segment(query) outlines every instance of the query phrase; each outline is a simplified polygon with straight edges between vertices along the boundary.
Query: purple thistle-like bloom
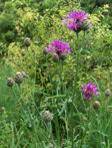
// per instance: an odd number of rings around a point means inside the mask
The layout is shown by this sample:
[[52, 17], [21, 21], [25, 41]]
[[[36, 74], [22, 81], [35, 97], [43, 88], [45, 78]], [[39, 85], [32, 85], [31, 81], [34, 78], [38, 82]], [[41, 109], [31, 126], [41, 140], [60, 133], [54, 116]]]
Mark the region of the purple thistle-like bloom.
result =
[[91, 24], [88, 18], [89, 18], [89, 15], [84, 11], [72, 11], [72, 13], [71, 11], [63, 21], [66, 26], [71, 30], [75, 31], [76, 32], [80, 32], [81, 30], [85, 30], [84, 31], [90, 28], [91, 28]]
[[55, 40], [51, 42], [48, 46], [48, 47], [45, 48], [45, 51], [48, 53], [52, 54], [54, 57], [54, 55], [59, 57], [60, 58], [64, 56], [65, 56], [71, 52], [71, 49], [68, 43], [58, 40]]
[[85, 99], [90, 100], [93, 96], [97, 96], [99, 93], [98, 89], [96, 85], [90, 82], [88, 83], [84, 85], [83, 85], [82, 89], [82, 93]]

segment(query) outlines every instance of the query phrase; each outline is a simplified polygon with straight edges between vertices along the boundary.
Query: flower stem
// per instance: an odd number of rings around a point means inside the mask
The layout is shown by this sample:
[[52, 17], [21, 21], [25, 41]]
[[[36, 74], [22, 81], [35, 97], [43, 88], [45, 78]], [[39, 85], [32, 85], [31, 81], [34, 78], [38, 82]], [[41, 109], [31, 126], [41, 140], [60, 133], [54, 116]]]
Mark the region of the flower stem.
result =
[[[74, 103], [74, 98], [77, 98], [78, 94], [78, 87], [77, 87], [79, 79], [79, 59], [80, 55], [79, 46], [79, 38], [78, 33], [76, 33], [77, 39], [76, 52], [76, 57], [75, 55], [76, 59], [76, 65], [75, 70], [76, 68], [75, 75], [75, 81], [73, 83], [75, 83], [75, 85], [73, 84], [74, 88], [73, 86], [73, 96], [72, 101], [73, 105]], [[72, 123], [72, 130], [71, 128], [72, 132], [72, 148], [74, 148], [74, 128]], [[73, 119], [74, 113], [74, 105], [73, 106], [72, 104], [71, 111], [71, 115]]]

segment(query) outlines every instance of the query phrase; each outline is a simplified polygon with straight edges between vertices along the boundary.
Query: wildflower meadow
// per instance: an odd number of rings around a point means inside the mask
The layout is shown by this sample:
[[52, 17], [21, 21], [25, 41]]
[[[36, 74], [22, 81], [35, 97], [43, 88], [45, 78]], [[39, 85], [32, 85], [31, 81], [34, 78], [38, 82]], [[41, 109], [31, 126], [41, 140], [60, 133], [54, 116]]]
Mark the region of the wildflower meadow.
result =
[[0, 148], [112, 148], [112, 0], [0, 0]]

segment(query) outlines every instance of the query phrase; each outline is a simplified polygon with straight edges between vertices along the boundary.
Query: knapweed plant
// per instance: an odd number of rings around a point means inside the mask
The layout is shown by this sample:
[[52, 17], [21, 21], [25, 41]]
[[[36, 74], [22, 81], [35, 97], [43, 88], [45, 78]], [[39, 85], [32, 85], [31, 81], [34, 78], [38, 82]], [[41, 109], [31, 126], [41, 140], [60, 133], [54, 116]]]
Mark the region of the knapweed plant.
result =
[[83, 85], [82, 88], [82, 93], [85, 99], [90, 100], [93, 98], [91, 97], [97, 96], [99, 93], [98, 89], [96, 85], [90, 82], [88, 83]]
[[111, 115], [112, 111], [112, 49], [112, 13], [110, 1], [101, 0], [101, 3], [95, 1], [87, 0], [51, 0], [36, 1], [18, 0], [2, 0], [0, 3], [0, 59], [1, 57], [0, 64], [0, 148], [20, 148], [24, 147], [33, 148], [112, 148], [112, 119]]
[[[90, 29], [91, 27], [91, 23], [89, 19], [89, 15], [86, 12], [82, 11], [71, 11], [67, 16], [63, 21], [63, 22], [67, 27], [68, 28], [76, 33], [77, 37], [77, 41], [78, 40], [80, 31], [84, 31], [84, 32]], [[61, 60], [65, 57], [72, 52], [73, 52], [70, 47], [69, 43], [64, 42], [60, 40], [54, 40], [44, 49], [44, 53], [49, 54], [51, 55], [53, 60], [60, 63]], [[72, 91], [73, 93], [71, 97], [72, 97], [72, 104], [70, 112], [71, 112], [71, 116], [73, 119], [74, 113], [74, 103], [76, 99], [80, 99], [79, 96], [81, 96], [77, 93], [79, 93], [78, 86], [77, 87], [79, 80], [80, 82], [79, 73], [79, 61], [78, 61], [80, 57], [80, 49], [78, 45], [77, 48], [78, 49], [73, 50], [76, 52], [73, 54], [77, 55], [72, 57], [75, 58], [76, 58], [76, 66], [74, 67], [76, 70], [76, 72], [74, 74], [74, 79], [72, 83]], [[90, 82], [89, 84], [83, 85], [82, 89], [83, 97], [88, 100], [90, 100], [93, 96], [98, 95], [98, 89], [96, 85]], [[72, 137], [71, 141], [72, 143], [72, 147], [74, 147], [74, 125], [71, 124], [71, 129]], [[57, 70], [61, 71], [61, 74], [59, 73], [60, 83], [62, 83], [62, 75], [61, 77], [62, 71], [61, 67], [60, 69], [60, 64], [58, 65], [59, 69]], [[76, 106], [75, 107], [75, 109], [77, 110], [78, 114], [79, 112]], [[61, 62], [62, 66], [64, 63]], [[56, 102], [53, 103], [57, 104]], [[80, 44], [80, 42], [77, 43]], [[57, 95], [59, 95], [58, 93]], [[73, 37], [74, 39], [74, 36]]]
[[91, 28], [91, 24], [92, 25], [89, 19], [89, 14], [88, 14], [84, 11], [73, 11], [69, 13], [63, 21], [64, 23], [67, 27], [69, 29], [75, 32], [76, 32], [77, 36], [79, 32], [82, 31], [86, 31]]
[[48, 47], [45, 48], [45, 52], [51, 54], [54, 60], [58, 60], [57, 61], [62, 59], [67, 56], [67, 53], [68, 55], [71, 51], [71, 49], [69, 43], [64, 42], [60, 40], [55, 40], [51, 42], [48, 46]]

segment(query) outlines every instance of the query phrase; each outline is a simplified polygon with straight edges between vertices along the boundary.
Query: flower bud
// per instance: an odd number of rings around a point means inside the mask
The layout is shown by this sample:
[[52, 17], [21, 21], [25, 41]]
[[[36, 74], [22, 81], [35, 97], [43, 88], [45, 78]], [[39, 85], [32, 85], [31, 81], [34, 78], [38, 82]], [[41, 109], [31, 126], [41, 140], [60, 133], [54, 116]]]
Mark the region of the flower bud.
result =
[[23, 78], [27, 78], [28, 76], [25, 71], [22, 71], [21, 73], [23, 77]]
[[100, 102], [99, 101], [95, 101], [93, 104], [93, 108], [97, 110], [98, 110], [100, 106]]
[[111, 92], [110, 89], [107, 89], [105, 92], [105, 96], [107, 97], [111, 96]]
[[15, 76], [15, 81], [17, 84], [21, 84], [23, 80], [23, 74], [21, 72], [17, 72]]
[[5, 107], [1, 106], [3, 107], [0, 107], [0, 113], [3, 113], [5, 111]]
[[15, 82], [13, 78], [9, 77], [7, 80], [7, 86], [12, 87], [13, 86]]
[[53, 120], [53, 115], [49, 110], [45, 110], [47, 111], [42, 112], [42, 117], [45, 122], [49, 122]]
[[24, 40], [24, 45], [28, 47], [29, 45], [30, 47], [31, 41], [29, 37], [28, 37], [27, 36]]
[[53, 54], [53, 59], [55, 62], [59, 61], [59, 56], [57, 54]]
[[43, 54], [46, 54], [44, 55], [48, 54], [47, 49], [47, 47], [43, 49]]

